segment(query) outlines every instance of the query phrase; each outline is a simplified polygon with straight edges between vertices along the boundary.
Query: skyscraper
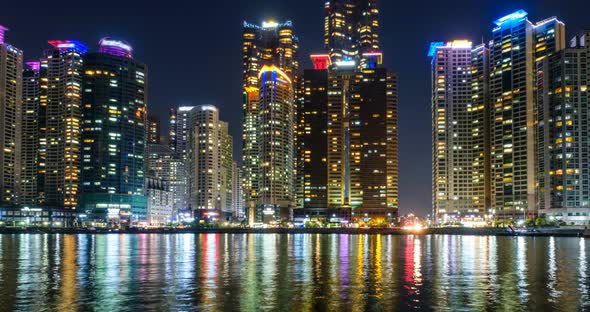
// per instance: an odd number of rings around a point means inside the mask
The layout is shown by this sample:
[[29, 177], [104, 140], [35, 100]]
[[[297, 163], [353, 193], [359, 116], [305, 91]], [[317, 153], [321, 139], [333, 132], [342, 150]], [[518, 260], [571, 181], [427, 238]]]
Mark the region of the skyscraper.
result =
[[72, 40], [53, 40], [48, 43], [53, 47], [45, 52], [45, 57], [41, 60], [40, 79], [39, 136], [40, 145], [39, 150], [38, 172], [39, 194], [40, 203], [51, 208], [58, 208], [75, 209], [79, 193], [80, 171], [81, 119], [81, 105], [83, 70], [83, 57], [88, 49], [82, 43]]
[[23, 52], [9, 44], [4, 42], [4, 33], [8, 29], [0, 25], [0, 205], [5, 206], [17, 206], [19, 203], [21, 163], [21, 140], [22, 84]]
[[329, 55], [311, 55], [314, 63], [314, 69], [305, 69], [302, 79], [303, 97], [297, 108], [297, 162], [298, 166], [297, 173], [298, 208], [327, 208], [328, 163], [327, 165], [328, 142], [327, 132], [328, 122], [328, 66], [330, 62]]
[[380, 55], [377, 60], [366, 56], [367, 64], [360, 68], [353, 62], [338, 62], [335, 67], [329, 74], [328, 88], [327, 159], [328, 180], [327, 187], [327, 202], [329, 208], [352, 208], [353, 213], [364, 214], [372, 218], [395, 218], [398, 207], [398, 141], [397, 118], [397, 77], [380, 66]]
[[534, 26], [527, 18], [527, 12], [520, 10], [495, 21], [496, 26], [493, 30], [490, 48], [490, 105], [491, 129], [490, 133], [491, 165], [491, 205], [499, 216], [524, 216], [536, 213], [537, 201], [537, 168], [536, 141], [537, 132], [535, 88], [536, 82], [536, 61], [541, 61], [544, 56], [564, 48], [563, 23], [543, 21]]
[[324, 36], [325, 46], [331, 58], [333, 63], [345, 60], [354, 60], [358, 62], [361, 60], [363, 54], [379, 50], [379, 12], [377, 4], [377, 0], [330, 0], [325, 3], [325, 31]]
[[538, 118], [539, 182], [539, 213], [577, 224], [586, 224], [590, 219], [590, 184], [588, 158], [590, 150], [590, 142], [588, 135], [590, 129], [588, 92], [590, 81], [590, 47], [587, 41], [590, 36], [590, 31], [585, 31], [571, 40], [570, 47], [552, 53], [537, 62], [538, 110], [539, 114]]
[[452, 218], [456, 220], [475, 219], [483, 219], [486, 214], [485, 172], [486, 139], [485, 126], [487, 90], [487, 73], [488, 51], [484, 44], [472, 49], [472, 42], [465, 40], [456, 40], [445, 44], [433, 42], [429, 55], [432, 59], [432, 91], [433, 193], [433, 201], [435, 216], [439, 222], [449, 222]]
[[20, 200], [22, 205], [30, 206], [38, 203], [38, 183], [37, 179], [38, 167], [37, 165], [38, 161], [39, 139], [38, 128], [40, 96], [40, 77], [39, 73], [40, 67], [40, 62], [27, 62], [23, 75], [23, 97], [22, 120], [22, 151], [21, 155], [22, 163]]
[[271, 216], [276, 219], [284, 217], [289, 208], [293, 208], [295, 202], [294, 151], [295, 108], [293, 84], [291, 78], [283, 71], [272, 64], [271, 66], [263, 66], [260, 72], [260, 93], [258, 127], [257, 135], [259, 167], [258, 189], [256, 207], [256, 221], [268, 221]]
[[190, 197], [189, 206], [199, 218], [207, 217], [218, 220], [231, 214], [231, 169], [231, 139], [229, 135], [227, 123], [219, 120], [219, 110], [213, 105], [200, 105], [192, 109], [194, 123], [189, 138], [188, 148]]
[[243, 180], [246, 200], [250, 202], [257, 199], [260, 174], [259, 147], [260, 113], [259, 100], [263, 97], [260, 93], [260, 73], [265, 65], [277, 67], [290, 79], [291, 83], [295, 82], [299, 66], [297, 58], [299, 40], [293, 33], [293, 26], [291, 21], [280, 23], [268, 21], [258, 25], [244, 22], [243, 27], [243, 81], [244, 97], [243, 108], [244, 112], [243, 135]]
[[305, 71], [302, 81], [301, 94], [297, 111], [297, 175], [298, 207], [304, 210], [294, 212], [296, 220], [302, 220], [301, 216], [325, 219], [331, 222], [353, 219], [366, 221], [393, 220], [397, 214], [398, 204], [398, 154], [397, 121], [397, 77], [382, 66], [383, 55], [379, 48], [377, 1], [363, 0], [336, 0], [326, 2], [325, 37], [326, 53], [311, 55], [314, 69]]
[[397, 118], [397, 77], [383, 68], [365, 68], [356, 74], [351, 86], [351, 96], [349, 109], [350, 171], [350, 204], [353, 209], [358, 208], [360, 213], [393, 217], [397, 215], [398, 203], [398, 141]]
[[237, 219], [241, 219], [245, 218], [245, 214], [243, 198], [243, 189], [241, 177], [241, 169], [236, 161], [233, 161], [232, 178], [232, 217]]
[[82, 161], [82, 195], [80, 201], [81, 210], [89, 212], [90, 216], [99, 220], [146, 221], [147, 203], [145, 184], [146, 153], [147, 91], [147, 67], [131, 57], [132, 48], [128, 43], [106, 37], [99, 42], [99, 53], [88, 53], [84, 58], [83, 102]]
[[233, 139], [229, 132], [229, 127], [228, 122], [220, 121], [219, 126], [220, 135], [218, 144], [220, 151], [219, 155], [220, 159], [220, 170], [218, 170], [220, 185], [219, 185], [221, 197], [221, 209], [225, 216], [230, 216], [232, 213], [232, 194], [234, 189], [233, 184]]

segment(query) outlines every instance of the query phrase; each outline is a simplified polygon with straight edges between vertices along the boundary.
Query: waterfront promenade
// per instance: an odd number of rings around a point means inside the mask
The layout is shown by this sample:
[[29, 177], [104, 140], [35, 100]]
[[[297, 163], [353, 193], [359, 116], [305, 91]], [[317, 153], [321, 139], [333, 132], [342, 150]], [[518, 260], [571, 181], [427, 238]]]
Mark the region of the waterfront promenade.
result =
[[578, 237], [584, 230], [577, 227], [558, 227], [526, 229], [517, 229], [516, 233], [512, 233], [509, 228], [473, 228], [457, 227], [435, 228], [426, 228], [418, 230], [412, 230], [396, 228], [226, 228], [222, 227], [220, 228], [169, 228], [147, 229], [134, 228], [125, 230], [93, 229], [40, 228], [0, 228], [0, 234], [90, 234], [184, 234], [188, 233], [203, 234], [213, 233], [226, 234], [346, 234], [353, 235], [370, 234], [393, 235], [476, 235], [481, 236], [485, 235], [504, 236], [547, 236]]

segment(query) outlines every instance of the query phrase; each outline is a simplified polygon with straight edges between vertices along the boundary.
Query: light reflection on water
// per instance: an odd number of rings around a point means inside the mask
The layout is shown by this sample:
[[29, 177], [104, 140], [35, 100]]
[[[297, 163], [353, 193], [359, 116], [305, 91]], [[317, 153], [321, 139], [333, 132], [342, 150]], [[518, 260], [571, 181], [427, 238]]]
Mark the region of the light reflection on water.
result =
[[0, 311], [51, 311], [90, 310], [96, 307], [105, 311], [170, 310], [241, 311], [365, 311], [412, 310], [455, 311], [506, 310], [510, 311], [581, 310], [590, 309], [588, 253], [590, 240], [574, 238], [541, 238], [477, 236], [422, 236], [356, 235], [189, 234], [167, 235], [147, 234], [127, 235], [0, 235]]

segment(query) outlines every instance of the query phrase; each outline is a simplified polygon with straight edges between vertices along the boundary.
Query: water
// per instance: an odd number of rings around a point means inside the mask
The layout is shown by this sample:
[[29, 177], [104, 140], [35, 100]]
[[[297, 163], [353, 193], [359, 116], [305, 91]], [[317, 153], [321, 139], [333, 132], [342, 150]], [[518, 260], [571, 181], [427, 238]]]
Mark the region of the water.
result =
[[122, 235], [32, 235], [0, 235], [0, 311], [169, 311], [399, 311], [412, 310], [455, 311], [546, 311], [550, 310], [571, 311], [590, 310], [590, 240], [575, 238], [532, 238], [518, 237], [349, 235], [195, 234], [162, 235], [154, 234]]

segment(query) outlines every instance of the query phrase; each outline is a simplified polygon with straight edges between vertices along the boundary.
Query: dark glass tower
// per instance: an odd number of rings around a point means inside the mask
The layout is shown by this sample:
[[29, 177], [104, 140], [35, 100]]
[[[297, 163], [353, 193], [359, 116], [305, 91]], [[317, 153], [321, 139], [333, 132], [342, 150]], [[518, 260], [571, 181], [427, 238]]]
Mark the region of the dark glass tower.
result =
[[146, 125], [147, 69], [145, 65], [131, 58], [131, 47], [125, 42], [106, 38], [100, 41], [100, 52], [87, 54], [84, 59], [83, 101], [82, 148], [82, 180], [80, 206], [81, 210], [87, 211], [92, 219], [104, 221], [146, 221], [147, 199], [145, 195]]
[[[297, 167], [298, 208], [327, 208], [327, 198], [328, 168], [327, 163], [328, 141], [327, 133], [328, 119], [328, 96], [327, 92], [328, 86], [328, 74], [327, 65], [329, 61], [329, 56], [312, 55], [315, 69], [304, 70], [302, 85], [303, 98], [297, 109]], [[318, 63], [324, 61], [323, 65]]]

